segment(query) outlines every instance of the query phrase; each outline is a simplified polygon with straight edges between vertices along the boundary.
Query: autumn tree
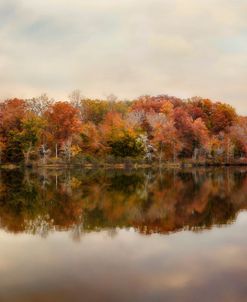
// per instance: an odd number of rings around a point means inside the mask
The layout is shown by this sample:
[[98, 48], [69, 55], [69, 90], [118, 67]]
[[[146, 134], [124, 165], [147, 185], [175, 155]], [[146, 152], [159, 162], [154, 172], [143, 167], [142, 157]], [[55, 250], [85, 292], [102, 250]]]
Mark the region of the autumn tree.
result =
[[210, 99], [206, 99], [199, 97], [193, 97], [189, 99], [188, 98], [186, 106], [186, 110], [192, 118], [194, 120], [198, 118], [201, 118], [209, 130], [211, 130], [212, 126], [212, 116], [214, 108], [214, 104], [213, 103]]
[[104, 143], [102, 134], [99, 127], [97, 127], [94, 123], [90, 122], [84, 124], [80, 133], [81, 139], [82, 140], [81, 145], [82, 151], [86, 153], [86, 154], [97, 155], [101, 155], [105, 153], [107, 149], [107, 147]]
[[196, 154], [194, 152], [200, 148], [204, 148], [208, 138], [208, 131], [206, 126], [204, 122], [199, 118], [193, 121], [193, 120], [190, 116], [187, 111], [186, 111], [181, 108], [176, 108], [174, 111], [174, 120], [176, 129], [177, 129], [180, 140], [183, 144], [182, 157], [191, 157]]
[[146, 112], [154, 112], [159, 113], [166, 102], [167, 104], [168, 100], [174, 107], [174, 108], [182, 105], [182, 100], [178, 98], [165, 95], [154, 96], [144, 95], [146, 96], [142, 96], [135, 101], [134, 102], [131, 107], [131, 111], [140, 111], [142, 110]]
[[144, 150], [144, 147], [141, 140], [139, 140], [139, 133], [132, 127], [127, 122], [127, 120], [124, 120], [119, 113], [113, 112], [109, 112], [106, 116], [101, 126], [105, 137], [106, 143], [110, 148], [112, 155], [119, 157], [136, 157], [142, 154]]
[[82, 101], [81, 99], [82, 117], [84, 122], [92, 122], [96, 124], [98, 124], [103, 121], [104, 117], [108, 111], [109, 107], [107, 106], [109, 105], [106, 101], [95, 99], [83, 99]]
[[1, 116], [0, 126], [1, 128], [1, 133], [8, 134], [6, 133], [10, 130], [16, 129], [14, 130], [20, 130], [21, 128], [21, 122], [25, 115], [27, 111], [27, 104], [24, 100], [15, 98], [16, 99], [11, 99], [6, 101], [2, 104], [0, 108], [1, 112], [0, 116]]
[[234, 144], [234, 156], [239, 157], [243, 157], [247, 155], [247, 121], [246, 117], [240, 117], [239, 116], [238, 121], [235, 125], [230, 128], [229, 134], [233, 144]]
[[177, 130], [174, 126], [173, 119], [169, 118], [170, 110], [167, 115], [163, 113], [155, 114], [148, 114], [147, 119], [152, 128], [152, 136], [151, 143], [154, 147], [155, 152], [158, 156], [160, 166], [162, 161], [163, 160], [167, 160], [171, 159], [175, 162], [178, 153], [181, 149], [182, 145], [178, 138], [178, 134]]
[[237, 115], [235, 109], [230, 106], [231, 105], [221, 103], [217, 103], [213, 105], [215, 106], [214, 107], [211, 119], [212, 127], [212, 131], [216, 134], [222, 131], [228, 131], [229, 129], [234, 123], [237, 119]]
[[65, 144], [71, 145], [72, 141], [73, 135], [79, 133], [81, 128], [81, 124], [80, 120], [78, 116], [78, 110], [71, 105], [67, 102], [57, 102], [49, 107], [47, 111], [45, 112], [45, 116], [47, 120], [48, 125], [47, 130], [51, 136], [50, 138], [54, 138], [55, 146], [55, 150], [56, 158], [58, 155], [58, 148]]
[[5, 158], [7, 162], [18, 163], [22, 162], [24, 159], [24, 155], [22, 149], [22, 143], [21, 139], [20, 132], [14, 129], [9, 131], [6, 140], [7, 141], [6, 143]]
[[19, 162], [23, 160], [23, 156], [21, 146], [21, 142], [19, 134], [22, 130], [22, 120], [25, 116], [27, 111], [27, 105], [25, 101], [20, 99], [15, 98], [8, 100], [1, 104], [0, 109], [0, 133], [2, 150], [6, 151], [3, 156], [7, 161], [14, 162]]
[[35, 150], [35, 147], [37, 147], [37, 143], [40, 141], [45, 125], [45, 121], [40, 117], [31, 113], [29, 113], [23, 118], [22, 123], [22, 131], [18, 133], [20, 137], [23, 154], [24, 154], [25, 162], [27, 164], [29, 163], [30, 153]]

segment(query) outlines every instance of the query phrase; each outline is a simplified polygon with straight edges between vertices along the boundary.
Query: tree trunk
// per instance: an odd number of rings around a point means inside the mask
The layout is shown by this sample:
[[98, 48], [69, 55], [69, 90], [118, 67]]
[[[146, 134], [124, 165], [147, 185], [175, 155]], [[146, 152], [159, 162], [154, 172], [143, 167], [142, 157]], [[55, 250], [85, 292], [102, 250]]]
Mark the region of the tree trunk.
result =
[[161, 166], [162, 160], [163, 150], [162, 146], [163, 147], [161, 143], [160, 149], [159, 162], [159, 166]]
[[27, 167], [29, 163], [30, 154], [32, 147], [31, 143], [30, 145], [26, 152], [24, 152], [24, 156], [25, 164]]
[[55, 156], [57, 160], [58, 157], [58, 147], [56, 142], [55, 147]]
[[57, 191], [58, 183], [58, 176], [56, 171], [55, 179], [56, 183], [55, 181], [56, 185], [56, 189]]
[[69, 164], [71, 160], [71, 146], [72, 145], [68, 144], [68, 160]]
[[226, 163], [228, 164], [229, 163], [230, 155], [230, 140], [231, 139], [227, 138], [226, 153]]
[[173, 161], [175, 164], [176, 160], [176, 153], [175, 148], [175, 144], [173, 141]]

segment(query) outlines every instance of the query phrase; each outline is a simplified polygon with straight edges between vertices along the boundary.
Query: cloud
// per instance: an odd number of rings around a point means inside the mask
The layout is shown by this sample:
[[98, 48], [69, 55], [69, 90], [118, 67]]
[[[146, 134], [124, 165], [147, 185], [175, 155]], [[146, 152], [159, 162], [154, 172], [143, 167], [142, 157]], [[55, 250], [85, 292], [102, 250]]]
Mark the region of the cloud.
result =
[[185, 97], [200, 95], [218, 100], [224, 100], [237, 107], [239, 112], [247, 114], [246, 103], [247, 90], [244, 80], [247, 76], [246, 59], [246, 43], [247, 23], [245, 14], [247, 7], [246, 1], [212, 0], [205, 1], [191, 0], [184, 1], [180, 0], [73, 0], [24, 0], [2, 0], [0, 6], [0, 78], [1, 82], [0, 93], [1, 97], [17, 95], [23, 97], [28, 97], [45, 91], [57, 98], [65, 98], [71, 90], [78, 87], [86, 96], [102, 96], [112, 92], [122, 97], [132, 98], [145, 93], [155, 94], [164, 93]]

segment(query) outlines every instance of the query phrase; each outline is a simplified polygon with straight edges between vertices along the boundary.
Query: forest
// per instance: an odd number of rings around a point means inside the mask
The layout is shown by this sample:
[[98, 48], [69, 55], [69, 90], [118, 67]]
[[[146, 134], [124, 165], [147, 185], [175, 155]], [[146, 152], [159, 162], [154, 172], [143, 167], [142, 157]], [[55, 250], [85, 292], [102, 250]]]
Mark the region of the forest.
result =
[[113, 94], [104, 99], [91, 99], [82, 97], [80, 91], [76, 90], [70, 94], [68, 101], [56, 101], [43, 94], [37, 98], [27, 99], [14, 98], [6, 100], [0, 103], [0, 148], [1, 164], [10, 164], [30, 166], [34, 165], [65, 164], [78, 165], [93, 164], [97, 165], [119, 163], [135, 163], [163, 165], [188, 162], [192, 163], [215, 164], [247, 163], [247, 117], [238, 115], [233, 107], [225, 103], [199, 97], [194, 97], [184, 100], [166, 95], [152, 96], [142, 96], [134, 100], [118, 100]]

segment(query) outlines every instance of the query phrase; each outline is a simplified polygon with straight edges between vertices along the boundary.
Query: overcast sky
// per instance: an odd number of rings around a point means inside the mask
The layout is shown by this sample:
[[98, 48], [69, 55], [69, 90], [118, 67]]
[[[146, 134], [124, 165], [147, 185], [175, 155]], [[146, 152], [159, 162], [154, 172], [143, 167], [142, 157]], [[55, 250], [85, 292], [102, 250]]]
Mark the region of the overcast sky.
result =
[[46, 92], [54, 98], [66, 99], [71, 90], [79, 88], [86, 97], [102, 97], [114, 92], [119, 98], [131, 98], [145, 94], [168, 94], [185, 98], [197, 95], [227, 102], [235, 106], [240, 113], [247, 113], [247, 0], [241, 0], [42, 0], [0, 0], [0, 98], [17, 96], [26, 98]]

